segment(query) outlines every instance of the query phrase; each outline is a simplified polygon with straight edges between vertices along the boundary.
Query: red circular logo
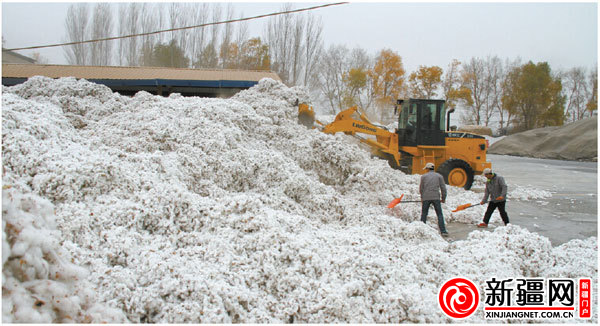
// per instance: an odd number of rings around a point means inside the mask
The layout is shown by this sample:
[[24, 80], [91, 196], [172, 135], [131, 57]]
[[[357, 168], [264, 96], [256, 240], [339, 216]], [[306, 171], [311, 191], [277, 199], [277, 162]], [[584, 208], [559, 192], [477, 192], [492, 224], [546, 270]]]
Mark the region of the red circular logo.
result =
[[477, 288], [470, 280], [463, 278], [455, 278], [446, 282], [441, 288], [438, 297], [438, 301], [441, 308], [447, 315], [453, 318], [465, 318], [471, 315], [477, 308], [479, 304], [479, 292]]

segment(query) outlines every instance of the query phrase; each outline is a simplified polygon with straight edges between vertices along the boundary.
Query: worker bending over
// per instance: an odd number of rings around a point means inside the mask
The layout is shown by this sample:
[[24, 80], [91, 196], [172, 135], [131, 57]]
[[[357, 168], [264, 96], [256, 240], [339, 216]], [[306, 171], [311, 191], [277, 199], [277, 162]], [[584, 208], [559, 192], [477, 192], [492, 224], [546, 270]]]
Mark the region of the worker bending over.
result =
[[482, 223], [478, 224], [478, 227], [485, 228], [487, 227], [493, 211], [497, 208], [505, 225], [509, 224], [509, 219], [505, 209], [506, 202], [507, 186], [503, 177], [492, 172], [491, 168], [486, 168], [483, 172], [487, 179], [485, 193], [481, 205], [485, 204], [490, 197], [490, 200]]

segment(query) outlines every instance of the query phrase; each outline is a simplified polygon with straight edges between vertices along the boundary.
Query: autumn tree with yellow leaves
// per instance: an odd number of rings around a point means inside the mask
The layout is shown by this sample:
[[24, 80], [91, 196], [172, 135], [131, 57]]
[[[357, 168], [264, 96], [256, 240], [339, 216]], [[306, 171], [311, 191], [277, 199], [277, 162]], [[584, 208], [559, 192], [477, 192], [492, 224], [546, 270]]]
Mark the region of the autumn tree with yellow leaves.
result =
[[448, 67], [442, 81], [442, 88], [447, 109], [452, 109], [457, 107], [459, 103], [463, 103], [466, 105], [472, 105], [471, 98], [471, 90], [462, 84], [460, 70], [461, 62], [455, 59], [448, 65]]
[[361, 68], [352, 68], [348, 71], [343, 73], [342, 78], [345, 88], [343, 99], [343, 104], [350, 107], [355, 106], [361, 106], [360, 94], [362, 90], [366, 88], [368, 81], [368, 70]]
[[595, 69], [593, 69], [588, 78], [589, 85], [591, 90], [590, 91], [589, 100], [587, 104], [586, 105], [586, 109], [590, 115], [591, 116], [592, 116], [594, 111], [597, 111], [598, 95], [598, 70], [596, 65]]
[[410, 98], [429, 99], [437, 98], [437, 91], [443, 79], [441, 79], [443, 72], [442, 68], [435, 66], [419, 66], [417, 70], [409, 75], [408, 83]]
[[240, 69], [263, 70], [270, 70], [270, 60], [269, 49], [268, 45], [262, 43], [261, 38], [252, 38], [243, 43], [240, 53], [240, 63], [238, 67]]
[[388, 49], [385, 49], [380, 52], [372, 69], [369, 74], [372, 81], [372, 86], [374, 98], [380, 113], [381, 122], [389, 117], [390, 113], [393, 112], [392, 108], [396, 100], [406, 93], [405, 76], [405, 72], [400, 55]]
[[565, 97], [561, 94], [562, 86], [560, 78], [553, 76], [549, 65], [545, 62], [535, 64], [531, 61], [521, 66], [516, 67], [509, 72], [508, 77], [504, 86], [504, 94], [502, 98], [502, 104], [508, 110], [514, 113], [521, 129], [526, 130], [542, 127], [563, 125], [564, 119], [564, 111]]

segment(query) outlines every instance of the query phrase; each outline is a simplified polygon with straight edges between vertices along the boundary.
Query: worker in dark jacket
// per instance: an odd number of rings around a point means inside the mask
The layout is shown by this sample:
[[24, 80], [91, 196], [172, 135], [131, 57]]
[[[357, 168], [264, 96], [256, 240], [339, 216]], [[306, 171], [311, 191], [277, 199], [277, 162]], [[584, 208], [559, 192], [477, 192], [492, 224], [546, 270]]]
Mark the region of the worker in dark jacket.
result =
[[[429, 170], [429, 171], [421, 176], [419, 189], [422, 203], [422, 209], [421, 218], [422, 222], [426, 223], [430, 205], [433, 205], [438, 218], [438, 224], [441, 234], [444, 236], [448, 235], [445, 226], [441, 203], [444, 203], [447, 195], [444, 179], [441, 174], [434, 171], [434, 163], [427, 163], [424, 169]], [[441, 190], [441, 196], [439, 195]]]
[[485, 204], [488, 200], [490, 198], [486, 213], [485, 212], [483, 223], [478, 224], [478, 227], [485, 228], [487, 227], [493, 211], [497, 208], [505, 225], [509, 224], [509, 219], [505, 209], [507, 190], [507, 186], [503, 177], [492, 172], [491, 168], [486, 168], [483, 172], [487, 179], [485, 193], [481, 205]]

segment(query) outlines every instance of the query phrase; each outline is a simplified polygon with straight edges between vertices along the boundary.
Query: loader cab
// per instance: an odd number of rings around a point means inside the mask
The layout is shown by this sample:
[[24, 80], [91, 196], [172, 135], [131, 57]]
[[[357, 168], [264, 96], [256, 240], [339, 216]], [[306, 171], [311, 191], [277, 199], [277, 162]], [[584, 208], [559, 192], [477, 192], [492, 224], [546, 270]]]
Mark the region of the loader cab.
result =
[[397, 101], [396, 109], [399, 110], [398, 130], [399, 146], [416, 146], [420, 145], [435, 146], [445, 146], [445, 100], [417, 99], [411, 99], [405, 100], [401, 99]]

